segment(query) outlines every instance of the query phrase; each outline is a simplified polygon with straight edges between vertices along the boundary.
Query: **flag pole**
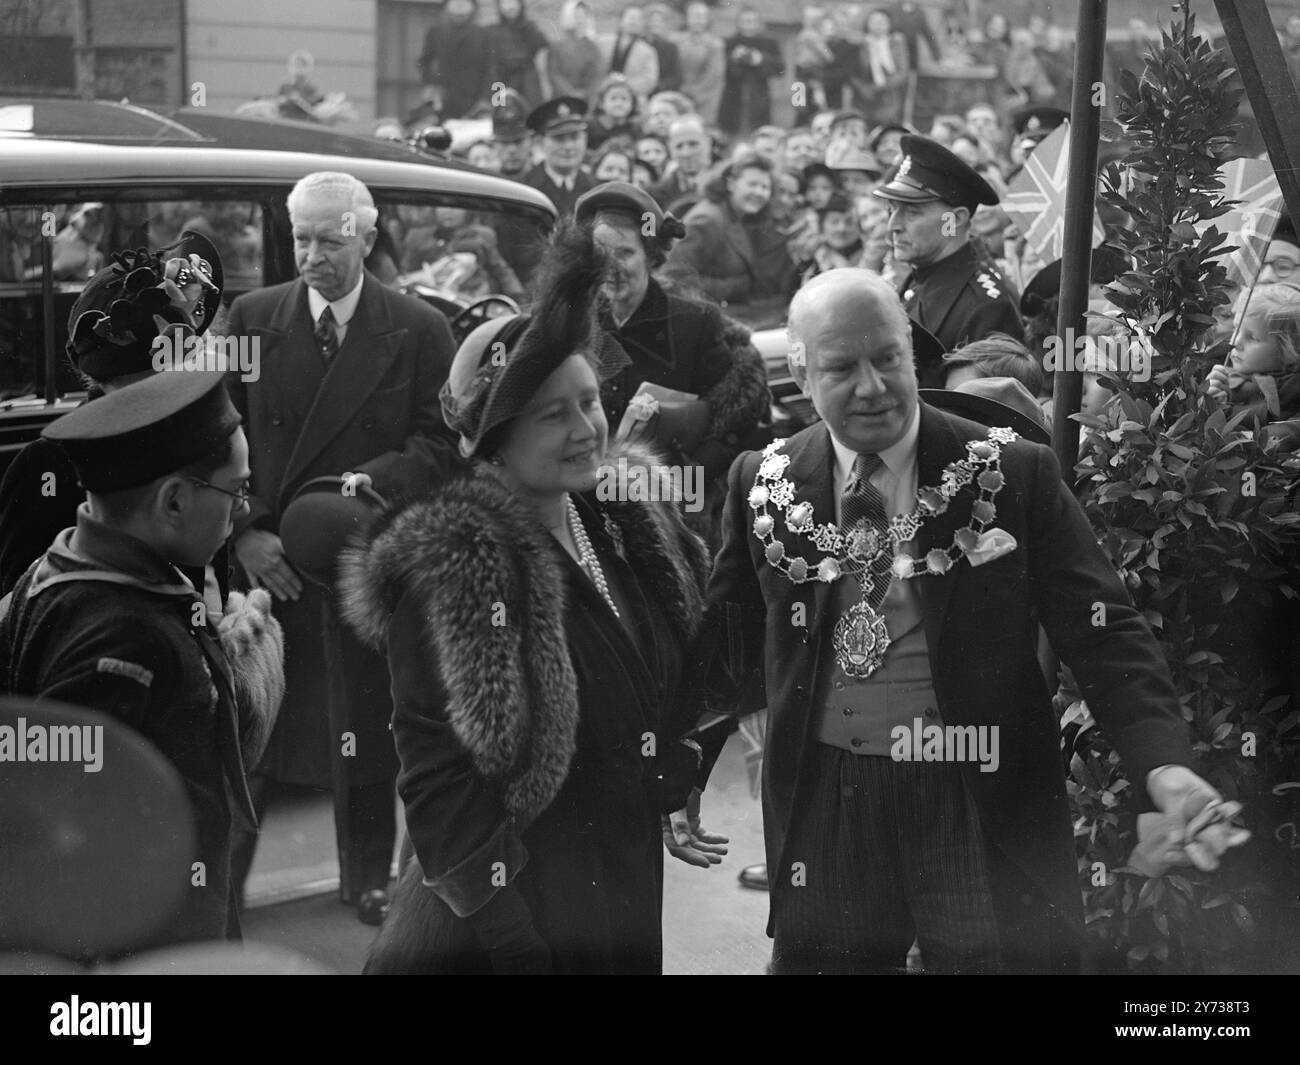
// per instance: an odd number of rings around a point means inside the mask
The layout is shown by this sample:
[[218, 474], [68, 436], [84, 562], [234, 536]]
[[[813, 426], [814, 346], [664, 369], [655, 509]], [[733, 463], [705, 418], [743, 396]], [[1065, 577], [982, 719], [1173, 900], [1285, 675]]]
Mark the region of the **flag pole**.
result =
[[[1087, 306], [1091, 266], [1091, 245], [1096, 194], [1098, 147], [1108, 0], [1079, 0], [1076, 34], [1077, 50], [1073, 83], [1069, 137], [1070, 165], [1066, 189], [1062, 263], [1057, 326], [1058, 338], [1086, 335], [1085, 313]], [[1082, 374], [1070, 359], [1068, 368], [1054, 373], [1053, 406], [1053, 446], [1067, 483], [1072, 483], [1074, 466], [1077, 460], [1080, 425], [1070, 417], [1079, 411], [1082, 394]]]

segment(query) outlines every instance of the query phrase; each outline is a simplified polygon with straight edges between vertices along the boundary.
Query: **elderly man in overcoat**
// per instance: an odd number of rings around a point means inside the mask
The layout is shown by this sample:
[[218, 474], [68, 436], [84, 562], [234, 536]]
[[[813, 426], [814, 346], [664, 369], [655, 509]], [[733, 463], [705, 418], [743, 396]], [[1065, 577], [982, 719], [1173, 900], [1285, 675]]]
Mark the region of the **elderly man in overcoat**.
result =
[[1226, 821], [1199, 828], [1227, 805], [1192, 769], [1188, 733], [1162, 652], [1067, 487], [1051, 449], [945, 413], [919, 400], [907, 318], [895, 291], [870, 270], [827, 271], [804, 286], [791, 306], [792, 370], [823, 421], [761, 452], [746, 452], [733, 463], [699, 664], [702, 692], [717, 710], [769, 707], [762, 793], [776, 973], [901, 970], [914, 937], [929, 971], [1071, 971], [1080, 961], [1082, 914], [1056, 717], [1036, 653], [1040, 625], [1083, 689], [1089, 708], [1123, 760], [1129, 780], [1165, 815], [1168, 860], [1208, 868], [1245, 836]]
[[[299, 279], [242, 296], [231, 305], [228, 332], [258, 344], [260, 376], [253, 382], [234, 381], [230, 391], [244, 418], [251, 451], [252, 493], [250, 512], [235, 526], [235, 555], [250, 583], [271, 590], [286, 633], [286, 701], [260, 773], [266, 781], [333, 790], [341, 854], [341, 894], [368, 924], [382, 920], [395, 833], [395, 752], [388, 726], [392, 712], [385, 660], [324, 619], [333, 616], [326, 592], [304, 583], [285, 554], [279, 535], [279, 521], [296, 490], [313, 478], [367, 475], [376, 491], [388, 499], [413, 496], [447, 475], [458, 461], [454, 438], [444, 425], [438, 396], [455, 349], [447, 319], [421, 301], [388, 290], [361, 265], [375, 242], [377, 211], [367, 187], [346, 173], [319, 172], [300, 180], [288, 199]], [[342, 703], [342, 725], [330, 726], [330, 702]]]

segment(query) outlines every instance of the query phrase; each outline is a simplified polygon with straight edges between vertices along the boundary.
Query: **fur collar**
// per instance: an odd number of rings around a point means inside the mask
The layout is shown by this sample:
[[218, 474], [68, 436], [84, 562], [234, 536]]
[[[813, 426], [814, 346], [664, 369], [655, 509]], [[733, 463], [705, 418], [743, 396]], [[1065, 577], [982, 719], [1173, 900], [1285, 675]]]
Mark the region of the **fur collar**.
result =
[[[392, 617], [404, 595], [416, 595], [424, 617], [428, 654], [446, 691], [448, 720], [483, 776], [501, 785], [507, 810], [527, 824], [558, 794], [572, 757], [579, 714], [577, 688], [563, 623], [567, 594], [565, 571], [554, 541], [529, 510], [483, 469], [449, 481], [426, 499], [388, 511], [364, 539], [345, 550], [340, 558], [339, 592], [343, 617], [363, 641], [383, 653]], [[645, 584], [647, 594], [663, 604], [676, 628], [688, 640], [698, 632], [710, 560], [702, 541], [686, 529], [677, 503], [665, 502], [594, 501], [609, 531]], [[630, 467], [660, 463], [651, 453], [629, 448], [609, 453], [606, 460], [617, 471], [622, 456]], [[508, 618], [523, 618], [523, 624], [493, 624], [495, 603], [503, 604]]]

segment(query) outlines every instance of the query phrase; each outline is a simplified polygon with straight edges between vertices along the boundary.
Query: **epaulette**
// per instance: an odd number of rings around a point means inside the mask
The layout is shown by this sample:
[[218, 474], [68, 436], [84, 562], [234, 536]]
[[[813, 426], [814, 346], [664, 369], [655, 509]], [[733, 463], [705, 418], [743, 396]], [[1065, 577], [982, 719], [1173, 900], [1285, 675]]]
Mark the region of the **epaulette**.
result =
[[976, 275], [976, 279], [983, 289], [986, 295], [991, 299], [995, 300], [1001, 297], [1001, 291], [998, 285], [999, 279], [992, 273], [985, 269], [981, 268]]

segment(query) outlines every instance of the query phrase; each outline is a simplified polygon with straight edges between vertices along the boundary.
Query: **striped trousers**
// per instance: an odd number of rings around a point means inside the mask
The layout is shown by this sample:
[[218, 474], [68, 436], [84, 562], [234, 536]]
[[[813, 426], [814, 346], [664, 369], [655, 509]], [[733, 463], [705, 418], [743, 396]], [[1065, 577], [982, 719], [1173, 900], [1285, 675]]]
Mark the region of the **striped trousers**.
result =
[[995, 972], [1001, 969], [997, 921], [990, 888], [989, 859], [975, 810], [964, 789], [958, 764], [938, 762], [896, 762], [887, 757], [855, 755], [818, 742], [809, 756], [810, 783], [787, 834], [785, 866], [773, 871], [773, 974], [905, 972], [906, 954], [917, 939], [926, 972]]

